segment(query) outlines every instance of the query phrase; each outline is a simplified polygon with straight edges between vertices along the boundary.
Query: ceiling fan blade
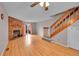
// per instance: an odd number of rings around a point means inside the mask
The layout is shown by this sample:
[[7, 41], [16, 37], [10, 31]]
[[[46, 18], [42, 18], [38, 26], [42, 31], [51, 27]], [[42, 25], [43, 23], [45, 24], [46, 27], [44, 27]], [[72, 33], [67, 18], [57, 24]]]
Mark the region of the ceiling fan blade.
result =
[[46, 6], [46, 2], [44, 2], [43, 5], [44, 9]]
[[44, 2], [43, 6], [46, 12], [48, 10], [48, 6], [46, 6], [46, 2]]
[[45, 6], [45, 11], [49, 10], [48, 9], [48, 5], [46, 8]]
[[41, 2], [35, 2], [30, 6], [33, 7], [40, 3]]

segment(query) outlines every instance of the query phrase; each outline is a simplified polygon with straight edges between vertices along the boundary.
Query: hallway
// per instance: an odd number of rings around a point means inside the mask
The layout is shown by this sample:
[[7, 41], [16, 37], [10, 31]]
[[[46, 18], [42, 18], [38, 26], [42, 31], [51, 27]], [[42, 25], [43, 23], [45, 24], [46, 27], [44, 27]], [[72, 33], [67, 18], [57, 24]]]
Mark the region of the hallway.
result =
[[[40, 36], [34, 35], [29, 36], [32, 38], [27, 38], [29, 39], [31, 40], [28, 40], [28, 41], [27, 43], [27, 39], [26, 37], [21, 37], [11, 40], [10, 41], [8, 45], [9, 50], [8, 50], [4, 52], [4, 56], [74, 56], [72, 55], [76, 56], [79, 56], [79, 51], [69, 48], [66, 48], [62, 46], [58, 45], [54, 43], [51, 43], [42, 39]], [[30, 41], [32, 42], [28, 43], [28, 42]]]

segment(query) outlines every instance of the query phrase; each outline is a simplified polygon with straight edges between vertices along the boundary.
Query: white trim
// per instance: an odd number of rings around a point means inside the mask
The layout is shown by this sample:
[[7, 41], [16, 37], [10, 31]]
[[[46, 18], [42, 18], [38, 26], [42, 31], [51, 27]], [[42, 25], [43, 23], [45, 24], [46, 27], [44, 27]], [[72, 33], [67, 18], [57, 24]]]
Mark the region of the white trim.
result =
[[2, 54], [1, 52], [0, 56], [3, 56], [4, 52], [6, 51], [7, 45], [5, 49], [4, 47]]
[[60, 45], [64, 47], [70, 47], [68, 45], [64, 45], [55, 41], [51, 41], [53, 44], [53, 42]]
[[7, 47], [5, 47], [0, 55], [0, 56], [4, 56], [3, 55], [7, 48], [9, 43], [9, 39], [6, 46]]

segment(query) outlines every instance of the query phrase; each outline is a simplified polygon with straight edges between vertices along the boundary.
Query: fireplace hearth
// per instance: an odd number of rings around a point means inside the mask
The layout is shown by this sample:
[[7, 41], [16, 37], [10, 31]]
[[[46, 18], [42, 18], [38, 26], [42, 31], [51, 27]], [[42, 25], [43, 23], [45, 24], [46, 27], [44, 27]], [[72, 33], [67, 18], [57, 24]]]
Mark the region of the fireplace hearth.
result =
[[22, 35], [20, 31], [21, 30], [13, 30], [13, 38], [19, 37], [23, 36]]

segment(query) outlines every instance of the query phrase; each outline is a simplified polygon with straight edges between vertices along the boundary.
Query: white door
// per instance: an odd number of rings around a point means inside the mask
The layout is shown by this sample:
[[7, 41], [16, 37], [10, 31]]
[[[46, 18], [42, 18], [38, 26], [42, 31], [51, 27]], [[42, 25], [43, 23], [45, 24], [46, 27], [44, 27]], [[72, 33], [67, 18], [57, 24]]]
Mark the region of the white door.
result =
[[69, 46], [72, 48], [79, 50], [79, 28], [77, 27], [71, 27], [69, 31]]

